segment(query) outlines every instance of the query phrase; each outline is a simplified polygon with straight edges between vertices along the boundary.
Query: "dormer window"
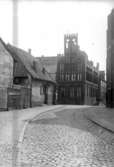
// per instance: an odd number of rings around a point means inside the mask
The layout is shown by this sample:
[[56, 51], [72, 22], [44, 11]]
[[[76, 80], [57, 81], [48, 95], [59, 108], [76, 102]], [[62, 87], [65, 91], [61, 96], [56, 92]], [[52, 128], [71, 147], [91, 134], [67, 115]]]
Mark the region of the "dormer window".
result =
[[42, 71], [43, 73], [44, 75], [46, 71], [44, 67], [43, 67]]

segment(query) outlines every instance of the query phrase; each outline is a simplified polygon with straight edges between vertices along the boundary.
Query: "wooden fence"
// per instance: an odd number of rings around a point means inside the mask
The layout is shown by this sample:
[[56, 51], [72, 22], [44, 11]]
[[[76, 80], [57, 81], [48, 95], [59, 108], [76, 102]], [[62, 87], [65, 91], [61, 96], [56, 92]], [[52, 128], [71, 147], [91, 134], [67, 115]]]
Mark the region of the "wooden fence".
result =
[[31, 106], [31, 89], [29, 88], [17, 85], [12, 86], [14, 87], [4, 88], [0, 87], [0, 111], [4, 110], [17, 109], [27, 108]]

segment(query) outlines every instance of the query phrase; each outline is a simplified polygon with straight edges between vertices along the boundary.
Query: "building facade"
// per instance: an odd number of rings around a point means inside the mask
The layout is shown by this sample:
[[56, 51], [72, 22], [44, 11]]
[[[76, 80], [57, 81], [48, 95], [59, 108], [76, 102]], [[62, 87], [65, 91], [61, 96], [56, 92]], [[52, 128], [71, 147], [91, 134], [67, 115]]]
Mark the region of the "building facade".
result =
[[59, 55], [59, 57], [57, 67], [57, 73], [56, 78], [58, 86], [58, 103], [67, 104], [86, 104], [93, 105], [97, 103], [98, 97], [98, 85], [99, 69], [99, 65], [97, 64], [96, 68], [93, 64], [93, 62], [88, 60], [88, 57], [86, 53], [80, 50], [78, 43], [78, 35], [76, 34], [69, 34], [64, 36], [64, 55]]
[[0, 67], [1, 71], [0, 76], [1, 76], [0, 85], [0, 110], [7, 110], [13, 108], [18, 109], [32, 107], [44, 104], [52, 104], [54, 103], [55, 93], [55, 83], [49, 75], [45, 68], [41, 66], [41, 64], [36, 61], [34, 57], [27, 52], [21, 49], [15, 47], [9, 44], [6, 45], [1, 39], [0, 41]]
[[107, 71], [106, 78], [107, 82], [106, 95], [106, 103], [107, 107], [113, 107], [114, 109], [114, 8], [111, 12], [111, 13], [108, 17], [108, 22], [107, 37], [107, 58], [106, 62], [107, 64], [106, 71]]
[[99, 89], [98, 93], [99, 97], [98, 95], [99, 99], [99, 104], [102, 105], [106, 105], [106, 84], [105, 75], [105, 71], [99, 71]]
[[13, 83], [13, 59], [7, 50], [5, 49], [4, 44], [0, 38], [0, 110], [7, 110], [7, 105], [8, 101], [7, 94], [7, 89], [8, 87], [12, 87]]

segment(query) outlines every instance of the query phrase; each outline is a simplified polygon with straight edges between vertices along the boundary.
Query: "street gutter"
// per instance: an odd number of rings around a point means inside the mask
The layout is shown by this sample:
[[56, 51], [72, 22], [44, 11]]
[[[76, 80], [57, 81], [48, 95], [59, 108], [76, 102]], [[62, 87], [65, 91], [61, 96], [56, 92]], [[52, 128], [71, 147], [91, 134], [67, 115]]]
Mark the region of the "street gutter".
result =
[[105, 129], [111, 132], [112, 133], [114, 133], [114, 125], [113, 125], [108, 121], [102, 118], [99, 118], [99, 116], [97, 116], [94, 114], [88, 114], [84, 113], [84, 115], [86, 118], [87, 119], [93, 122], [94, 123], [95, 123], [99, 126], [100, 126]]

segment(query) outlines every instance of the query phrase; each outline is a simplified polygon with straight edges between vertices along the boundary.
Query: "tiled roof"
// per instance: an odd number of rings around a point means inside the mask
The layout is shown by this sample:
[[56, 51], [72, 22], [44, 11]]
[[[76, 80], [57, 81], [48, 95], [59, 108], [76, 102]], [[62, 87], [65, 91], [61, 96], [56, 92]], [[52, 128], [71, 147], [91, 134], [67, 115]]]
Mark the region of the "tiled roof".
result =
[[40, 62], [41, 65], [42, 63], [42, 65], [46, 70], [46, 72], [47, 70], [53, 80], [55, 81], [56, 79], [57, 65], [57, 56], [55, 57], [44, 57], [36, 58], [36, 61]]
[[7, 49], [13, 57], [17, 57], [24, 66], [30, 75], [35, 79], [43, 80], [47, 81], [54, 82], [46, 70], [43, 70], [43, 68], [41, 64], [37, 61], [35, 59], [35, 57], [34, 57], [27, 52], [23, 50], [13, 46], [9, 44], [6, 45]]

